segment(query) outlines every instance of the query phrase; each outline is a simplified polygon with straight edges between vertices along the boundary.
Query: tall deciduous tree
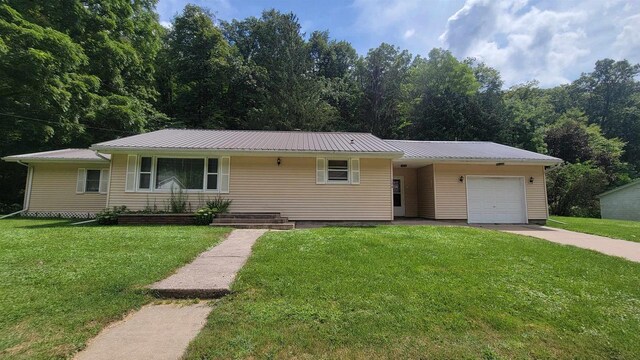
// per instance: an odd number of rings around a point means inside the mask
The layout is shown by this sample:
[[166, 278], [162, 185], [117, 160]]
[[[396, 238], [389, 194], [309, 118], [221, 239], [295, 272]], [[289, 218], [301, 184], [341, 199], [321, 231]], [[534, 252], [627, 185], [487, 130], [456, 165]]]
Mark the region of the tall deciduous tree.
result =
[[628, 143], [625, 159], [635, 165], [640, 170], [640, 106], [640, 83], [636, 78], [640, 72], [640, 64], [631, 64], [627, 60], [615, 61], [611, 59], [604, 59], [596, 62], [594, 72], [586, 73], [573, 83], [574, 90], [578, 95], [579, 104], [584, 110], [591, 122], [599, 125], [608, 137], [619, 137]]
[[362, 98], [359, 105], [360, 129], [384, 138], [395, 138], [402, 132], [403, 124], [400, 114], [400, 108], [403, 98], [402, 85], [407, 77], [412, 57], [406, 50], [402, 51], [398, 48], [388, 44], [384, 43], [377, 48], [370, 50], [365, 58], [360, 61], [356, 72], [356, 77], [359, 85], [362, 90]]
[[432, 49], [427, 59], [417, 58], [414, 63], [406, 86], [408, 102], [403, 106], [407, 119], [411, 124], [411, 136], [417, 139], [468, 140], [477, 139], [479, 109], [473, 98], [482, 86], [476, 78], [473, 69], [467, 64], [458, 60], [448, 51], [440, 49]]
[[324, 99], [324, 86], [313, 73], [313, 62], [303, 36], [297, 17], [291, 13], [285, 14], [275, 10], [264, 11], [260, 18], [251, 17], [242, 21], [234, 21], [224, 24], [226, 36], [242, 57], [243, 61], [242, 67], [246, 70], [247, 83], [239, 90], [246, 90], [251, 100], [248, 105], [252, 106], [247, 112], [247, 126], [256, 129], [272, 129], [283, 130], [302, 129], [313, 130], [328, 129], [336, 122], [338, 115], [337, 110]]
[[86, 58], [80, 68], [80, 73], [96, 77], [99, 81], [99, 86], [95, 94], [99, 96], [94, 98], [92, 111], [77, 120], [86, 126], [110, 128], [116, 130], [97, 132], [85, 131], [83, 137], [76, 140], [74, 145], [79, 146], [104, 139], [113, 138], [116, 134], [140, 132], [144, 130], [148, 120], [162, 118], [151, 104], [157, 95], [154, 78], [155, 58], [161, 44], [160, 37], [161, 29], [155, 9], [156, 0], [122, 1], [99, 0], [91, 1], [76, 0], [62, 1], [32, 0], [33, 1], [7, 0], [8, 4], [18, 11], [28, 22], [66, 34], [74, 43], [80, 46]]
[[232, 68], [230, 64], [231, 50], [222, 33], [215, 24], [213, 15], [207, 10], [194, 5], [187, 5], [182, 13], [173, 20], [172, 27], [168, 32], [166, 46], [160, 53], [158, 59], [161, 76], [159, 86], [162, 92], [161, 97], [165, 103], [161, 105], [168, 115], [184, 126], [192, 128], [228, 128], [228, 109], [225, 101], [229, 87]]

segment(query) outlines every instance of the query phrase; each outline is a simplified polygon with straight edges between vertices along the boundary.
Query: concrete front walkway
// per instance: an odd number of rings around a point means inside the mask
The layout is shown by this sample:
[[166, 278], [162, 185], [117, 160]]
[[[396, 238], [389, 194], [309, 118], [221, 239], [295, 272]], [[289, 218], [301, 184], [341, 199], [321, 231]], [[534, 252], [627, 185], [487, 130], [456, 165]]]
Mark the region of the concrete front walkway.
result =
[[102, 330], [98, 336], [90, 341], [86, 349], [76, 355], [75, 360], [148, 360], [173, 360], [178, 359], [182, 356], [191, 340], [196, 336], [205, 324], [211, 308], [205, 304], [195, 304], [184, 306], [177, 304], [145, 306], [139, 311], [118, 322], [113, 324]]
[[202, 253], [191, 263], [179, 269], [176, 273], [165, 279], [152, 284], [149, 288], [161, 297], [186, 298], [213, 298], [223, 296], [230, 292], [230, 286], [234, 280], [237, 273], [246, 262], [251, 253], [251, 249], [256, 240], [268, 230], [262, 229], [236, 229], [231, 232], [227, 239], [211, 249]]
[[[173, 360], [181, 358], [191, 340], [197, 335], [204, 325], [211, 308], [203, 303], [186, 305], [175, 303], [174, 304], [148, 305], [121, 321], [107, 327], [89, 343], [86, 349], [78, 354], [74, 359], [81, 360], [89, 359], [93, 360], [112, 359], [124, 360], [133, 359], [169, 359]], [[237, 273], [242, 267], [250, 255], [252, 246], [259, 237], [268, 230], [233, 230], [223, 242], [199, 255], [193, 262], [183, 267], [169, 277], [150, 286], [152, 290], [161, 295], [172, 297], [217, 297], [228, 293]]]
[[640, 262], [640, 243], [594, 235], [547, 227], [534, 225], [483, 225], [478, 227], [502, 231], [539, 238], [561, 244], [575, 246], [600, 252], [605, 254], [624, 258], [636, 262]]

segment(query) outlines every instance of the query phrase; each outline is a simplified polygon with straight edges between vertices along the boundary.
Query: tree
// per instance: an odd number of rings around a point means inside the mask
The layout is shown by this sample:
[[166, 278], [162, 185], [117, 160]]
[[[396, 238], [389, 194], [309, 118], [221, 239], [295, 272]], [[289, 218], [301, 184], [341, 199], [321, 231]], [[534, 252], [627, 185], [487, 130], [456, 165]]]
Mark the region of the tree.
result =
[[[21, 14], [25, 21], [66, 34], [70, 40], [81, 48], [85, 58], [79, 69], [80, 74], [92, 76], [99, 80], [91, 108], [77, 121], [88, 127], [104, 127], [104, 123], [112, 127], [113, 131], [84, 131], [81, 138], [74, 139], [73, 146], [85, 146], [91, 143], [112, 138], [118, 134], [139, 132], [144, 130], [149, 117], [154, 118], [162, 117], [151, 105], [157, 95], [155, 88], [155, 58], [160, 46], [161, 29], [155, 9], [156, 0], [124, 1], [99, 0], [88, 2], [81, 0], [72, 0], [60, 2], [43, 0], [24, 1], [18, 0], [7, 0], [8, 4]], [[78, 105], [86, 108], [86, 103], [79, 102]], [[117, 118], [103, 117], [117, 115]]]
[[[55, 30], [37, 25], [26, 20], [16, 11], [7, 5], [0, 5], [0, 80], [0, 128], [3, 134], [0, 144], [0, 156], [18, 153], [36, 151], [68, 145], [85, 130], [79, 122], [89, 114], [98, 86], [97, 77], [81, 73], [81, 68], [88, 60], [80, 46], [72, 41], [69, 36]], [[23, 188], [25, 172], [22, 167], [2, 162], [0, 166], [0, 186], [7, 190], [2, 192], [0, 202], [16, 202], [18, 195], [18, 190]]]
[[501, 81], [497, 72], [481, 63], [476, 64], [472, 61], [464, 62], [459, 61], [448, 51], [433, 48], [427, 59], [417, 58], [414, 62], [406, 85], [407, 101], [403, 107], [403, 112], [407, 120], [411, 125], [411, 136], [416, 139], [465, 140], [493, 140], [500, 132], [499, 128], [502, 117], [500, 113], [502, 107], [499, 88]]
[[291, 130], [296, 129], [317, 130], [330, 129], [337, 119], [337, 110], [324, 99], [325, 86], [313, 74], [313, 62], [303, 37], [297, 17], [291, 13], [285, 15], [275, 10], [263, 11], [261, 18], [252, 17], [241, 21], [234, 20], [230, 23], [223, 23], [226, 38], [237, 50], [243, 61], [241, 67], [244, 72], [244, 86], [238, 89], [251, 99], [246, 114], [246, 126], [255, 129]]
[[601, 169], [607, 176], [608, 182], [616, 183], [620, 180], [619, 175], [626, 165], [620, 160], [624, 152], [624, 142], [616, 138], [610, 139], [604, 137], [598, 125], [592, 124], [588, 126], [586, 116], [578, 110], [573, 109], [562, 115], [557, 121], [548, 127], [545, 132], [545, 141], [550, 155], [560, 158], [569, 163], [589, 163]]
[[553, 168], [547, 172], [547, 183], [549, 204], [551, 213], [558, 215], [565, 216], [599, 217], [599, 205], [596, 195], [604, 192], [608, 183], [607, 176], [603, 170], [591, 164], [575, 163], [577, 164], [566, 164]]
[[322, 94], [326, 102], [338, 112], [339, 119], [332, 127], [336, 130], [359, 130], [359, 122], [358, 105], [362, 99], [362, 90], [358, 86], [355, 77], [356, 67], [359, 59], [355, 50], [348, 42], [331, 40], [327, 31], [314, 31], [306, 44], [312, 61], [312, 71], [317, 80], [322, 86], [323, 90]]
[[227, 128], [229, 117], [225, 99], [229, 90], [231, 71], [230, 59], [232, 50], [215, 24], [213, 16], [209, 11], [194, 5], [187, 5], [182, 14], [175, 18], [167, 35], [167, 45], [160, 53], [158, 59], [162, 77], [159, 87], [162, 91], [161, 98], [166, 102], [163, 107], [167, 114], [175, 119], [178, 123], [190, 128]]
[[611, 59], [604, 59], [596, 62], [594, 71], [590, 73], [583, 73], [580, 78], [572, 84], [575, 93], [590, 122], [597, 124], [601, 127], [605, 135], [609, 137], [617, 137], [628, 143], [628, 147], [624, 159], [634, 164], [636, 168], [640, 168], [640, 113], [638, 109], [640, 105], [639, 97], [640, 85], [636, 78], [640, 72], [640, 64], [631, 64], [627, 60], [615, 61]]
[[532, 82], [524, 84], [518, 85], [512, 87], [503, 94], [506, 121], [501, 131], [501, 138], [504, 143], [520, 148], [537, 152], [546, 153], [546, 145], [544, 141], [544, 126], [549, 123], [553, 123], [558, 117], [551, 102], [547, 93], [543, 90], [538, 88], [538, 82]]
[[384, 43], [377, 48], [370, 50], [365, 58], [358, 63], [355, 77], [362, 91], [362, 95], [359, 107], [359, 128], [363, 131], [367, 131], [384, 138], [395, 138], [401, 133], [403, 125], [400, 115], [400, 108], [403, 97], [402, 86], [407, 77], [412, 57], [406, 50], [402, 51], [391, 45]]

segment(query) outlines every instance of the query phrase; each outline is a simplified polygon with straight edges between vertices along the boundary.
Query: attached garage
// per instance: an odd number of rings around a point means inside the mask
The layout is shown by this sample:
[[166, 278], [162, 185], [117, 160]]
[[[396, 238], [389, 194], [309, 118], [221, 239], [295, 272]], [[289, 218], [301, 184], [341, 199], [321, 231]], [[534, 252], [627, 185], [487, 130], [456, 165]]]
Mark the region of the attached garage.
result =
[[[386, 140], [393, 146], [402, 150], [405, 154], [402, 158], [393, 160], [394, 176], [402, 176], [406, 183], [401, 194], [405, 197], [415, 194], [417, 201], [414, 211], [407, 211], [404, 216], [415, 216], [429, 219], [465, 221], [469, 223], [485, 223], [508, 224], [544, 223], [548, 217], [545, 168], [560, 164], [562, 160], [549, 156], [490, 142], [430, 141]], [[409, 198], [404, 203], [409, 204]]]
[[527, 211], [524, 177], [473, 176], [467, 176], [467, 197], [468, 223], [497, 223], [506, 224], [508, 223], [519, 224], [527, 223]]

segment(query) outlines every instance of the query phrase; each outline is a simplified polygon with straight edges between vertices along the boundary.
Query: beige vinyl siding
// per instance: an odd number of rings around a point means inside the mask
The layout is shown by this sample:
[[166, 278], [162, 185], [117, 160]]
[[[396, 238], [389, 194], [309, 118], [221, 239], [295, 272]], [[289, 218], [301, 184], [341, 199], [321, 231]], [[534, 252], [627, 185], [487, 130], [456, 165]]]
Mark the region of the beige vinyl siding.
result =
[[[360, 185], [340, 184], [316, 184], [316, 157], [281, 157], [281, 165], [277, 166], [277, 157], [264, 157], [232, 156], [230, 164], [230, 182], [229, 193], [221, 196], [233, 200], [229, 211], [238, 212], [278, 212], [292, 220], [392, 220], [391, 175], [391, 160], [360, 158], [361, 176]], [[147, 204], [163, 209], [170, 195], [166, 193], [152, 192], [125, 192], [126, 164], [126, 155], [114, 155], [112, 157], [112, 176], [109, 196], [109, 206], [125, 205], [132, 209], [143, 209]], [[216, 192], [188, 193], [188, 201], [194, 211], [208, 198], [217, 197]]]
[[107, 194], [89, 193], [76, 194], [77, 173], [79, 168], [94, 169], [109, 169], [108, 164], [88, 164], [36, 163], [31, 165], [33, 169], [30, 195], [29, 199], [28, 208], [29, 212], [54, 212], [94, 213], [104, 209], [106, 205]]
[[640, 221], [640, 183], [634, 185], [605, 195], [600, 198], [601, 216], [604, 219], [615, 219]]
[[418, 216], [421, 217], [431, 219], [435, 219], [435, 204], [434, 181], [434, 165], [428, 165], [417, 169], [417, 174], [418, 206]]
[[407, 217], [418, 217], [418, 203], [417, 180], [417, 173], [415, 168], [393, 168], [394, 176], [399, 176], [403, 177], [404, 183], [403, 185], [404, 189], [405, 215]]
[[[547, 219], [547, 204], [544, 171], [544, 167], [540, 165], [510, 165], [498, 166], [494, 165], [454, 164], [434, 164], [435, 178], [436, 206], [436, 219], [467, 219], [466, 181], [462, 182], [459, 181], [460, 176], [476, 175], [519, 176], [524, 177], [528, 215], [529, 220]], [[534, 183], [529, 182], [530, 177], [534, 177]]]

